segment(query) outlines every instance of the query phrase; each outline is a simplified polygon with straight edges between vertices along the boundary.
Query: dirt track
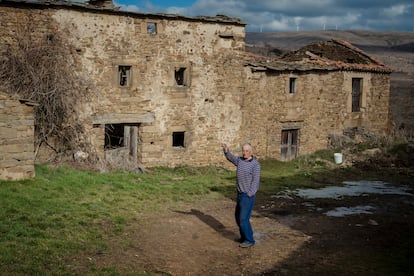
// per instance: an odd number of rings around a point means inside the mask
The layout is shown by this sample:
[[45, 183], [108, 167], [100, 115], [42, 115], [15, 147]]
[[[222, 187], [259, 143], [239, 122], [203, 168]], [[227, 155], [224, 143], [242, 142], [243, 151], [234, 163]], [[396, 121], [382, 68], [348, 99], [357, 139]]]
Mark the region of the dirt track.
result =
[[161, 216], [149, 217], [129, 226], [126, 232], [111, 242], [111, 247], [105, 250], [94, 252], [87, 252], [73, 260], [70, 270], [77, 273], [88, 273], [93, 268], [110, 268], [123, 274], [132, 273], [136, 274], [152, 273], [158, 275], [348, 275], [409, 275], [414, 269], [412, 265], [407, 267], [408, 261], [403, 259], [413, 257], [412, 232], [414, 224], [414, 200], [412, 196], [390, 195], [375, 195], [347, 199], [345, 203], [351, 206], [370, 204], [377, 207], [375, 214], [364, 214], [342, 217], [328, 217], [322, 213], [328, 209], [343, 205], [345, 202], [327, 201], [310, 201], [295, 197], [291, 199], [258, 196], [252, 220], [257, 243], [254, 247], [245, 249], [239, 248], [237, 242], [238, 232], [233, 219], [234, 202], [230, 199], [222, 197], [182, 206], [167, 211]]

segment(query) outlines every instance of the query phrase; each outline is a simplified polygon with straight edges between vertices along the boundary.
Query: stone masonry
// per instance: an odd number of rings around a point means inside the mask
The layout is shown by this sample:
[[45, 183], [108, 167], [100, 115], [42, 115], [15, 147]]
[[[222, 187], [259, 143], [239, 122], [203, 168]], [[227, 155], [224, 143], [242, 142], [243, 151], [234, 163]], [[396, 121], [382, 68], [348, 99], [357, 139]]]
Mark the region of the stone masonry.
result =
[[[361, 72], [334, 71], [330, 72], [284, 72], [280, 73], [256, 72], [251, 72], [250, 68], [246, 68], [248, 83], [251, 87], [246, 88], [250, 91], [258, 86], [264, 95], [260, 98], [251, 94], [245, 96], [245, 101], [250, 103], [246, 107], [244, 120], [247, 125], [254, 126], [255, 131], [245, 131], [242, 135], [258, 147], [260, 155], [280, 159], [281, 129], [298, 129], [300, 133], [300, 154], [310, 154], [316, 150], [328, 148], [328, 134], [342, 135], [344, 129], [365, 127], [374, 133], [386, 133], [388, 129], [389, 115], [388, 106], [389, 74], [376, 74]], [[351, 112], [351, 89], [352, 78], [360, 78], [364, 80], [364, 92], [362, 98], [361, 112]], [[289, 94], [289, 80], [292, 76], [297, 79], [297, 93]]]
[[7, 180], [14, 180], [30, 178], [35, 176], [34, 163], [34, 128], [33, 107], [33, 103], [27, 101], [11, 99], [9, 96], [4, 93], [0, 92], [0, 179]]
[[[106, 5], [100, 6], [67, 2], [27, 3], [23, 1], [3, 0], [0, 4], [0, 48], [13, 45], [13, 31], [23, 22], [31, 22], [32, 29], [41, 37], [53, 34], [65, 39], [77, 63], [81, 64], [78, 75], [87, 82], [91, 95], [76, 111], [87, 132], [85, 137], [102, 159], [109, 159], [119, 154], [144, 166], [181, 166], [228, 165], [221, 154], [221, 143], [226, 142], [237, 153], [242, 142], [249, 141], [254, 145], [256, 155], [260, 158], [282, 158], [281, 141], [297, 142], [292, 149], [299, 155], [310, 153], [318, 149], [326, 148], [329, 134], [341, 134], [346, 128], [365, 127], [377, 133], [385, 133], [388, 127], [389, 71], [375, 71], [366, 66], [355, 67], [335, 66], [328, 62], [318, 60], [318, 67], [303, 67], [304, 61], [282, 61], [283, 66], [279, 68], [268, 62], [260, 65], [245, 53], [245, 24], [238, 19], [223, 16], [209, 17], [186, 17], [177, 15], [147, 14], [123, 12]], [[354, 78], [363, 80], [360, 112], [352, 112], [352, 82]], [[345, 50], [367, 58], [355, 48], [345, 46]], [[295, 93], [290, 92], [292, 79], [296, 81]]]

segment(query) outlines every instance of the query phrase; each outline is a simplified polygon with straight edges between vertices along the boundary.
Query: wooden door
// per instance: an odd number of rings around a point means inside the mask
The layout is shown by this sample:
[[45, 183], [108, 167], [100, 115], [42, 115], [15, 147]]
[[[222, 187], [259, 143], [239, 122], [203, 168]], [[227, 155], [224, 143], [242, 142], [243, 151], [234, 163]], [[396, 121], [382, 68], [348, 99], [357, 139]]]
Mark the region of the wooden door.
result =
[[281, 161], [289, 161], [296, 158], [298, 153], [298, 151], [299, 129], [289, 129], [285, 130], [282, 130], [281, 137]]

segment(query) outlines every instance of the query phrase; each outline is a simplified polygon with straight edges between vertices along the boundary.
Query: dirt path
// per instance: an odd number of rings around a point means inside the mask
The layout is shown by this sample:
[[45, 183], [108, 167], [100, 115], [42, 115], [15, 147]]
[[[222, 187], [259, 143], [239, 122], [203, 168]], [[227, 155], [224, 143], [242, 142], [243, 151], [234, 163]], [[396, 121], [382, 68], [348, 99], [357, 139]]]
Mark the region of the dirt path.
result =
[[92, 267], [99, 269], [106, 267], [125, 274], [133, 272], [138, 274], [151, 273], [158, 275], [346, 275], [385, 275], [396, 272], [402, 275], [408, 275], [414, 270], [414, 266], [408, 267], [403, 258], [413, 256], [413, 250], [414, 202], [411, 196], [376, 195], [349, 199], [345, 203], [353, 206], [368, 204], [376, 206], [376, 212], [372, 214], [363, 214], [338, 218], [325, 216], [322, 211], [343, 204], [334, 202], [311, 202], [298, 198], [287, 199], [270, 197], [258, 198], [252, 220], [257, 243], [254, 247], [245, 249], [238, 247], [238, 232], [233, 219], [234, 201], [220, 196], [214, 200], [185, 205], [169, 211], [158, 217], [150, 217], [139, 223], [129, 226], [123, 237], [113, 241], [111, 247], [103, 252], [90, 252], [78, 258], [76, 267], [72, 267], [73, 271], [86, 272]]
[[278, 262], [282, 261], [310, 239], [307, 235], [280, 224], [276, 220], [260, 215], [255, 211], [251, 219], [255, 229], [255, 236], [257, 243], [254, 247], [246, 249], [238, 248], [238, 230], [233, 220], [234, 202], [229, 199], [222, 198], [210, 203], [199, 203], [169, 211], [158, 217], [147, 218], [144, 223], [130, 226], [131, 232], [125, 233], [125, 239], [129, 243], [121, 245], [114, 243], [112, 248], [102, 254], [90, 253], [78, 260], [78, 267], [87, 260], [94, 263], [98, 267], [115, 267], [122, 271], [138, 271], [142, 273], [146, 271], [162, 274], [181, 275], [250, 275], [262, 271], [271, 270]]
[[254, 226], [257, 243], [255, 247], [247, 249], [239, 248], [237, 240], [239, 236], [233, 219], [234, 203], [229, 200], [224, 200], [211, 206], [193, 206], [188, 210], [173, 211], [160, 221], [157, 219], [150, 224], [150, 229], [143, 234], [140, 244], [147, 256], [159, 270], [181, 275], [187, 274], [196, 275], [231, 275], [250, 274], [271, 269], [280, 261], [286, 258], [300, 246], [310, 238], [302, 233], [288, 228], [274, 220], [254, 213], [252, 221]]

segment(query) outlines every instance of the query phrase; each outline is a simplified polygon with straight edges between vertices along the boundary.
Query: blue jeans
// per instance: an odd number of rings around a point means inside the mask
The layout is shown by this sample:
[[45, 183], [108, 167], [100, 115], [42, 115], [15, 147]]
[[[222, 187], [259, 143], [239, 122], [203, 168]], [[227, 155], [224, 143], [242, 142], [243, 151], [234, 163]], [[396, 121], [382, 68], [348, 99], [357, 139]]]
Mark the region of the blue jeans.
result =
[[238, 193], [237, 198], [237, 202], [235, 212], [235, 217], [237, 225], [238, 225], [242, 241], [247, 241], [254, 244], [255, 242], [253, 236], [253, 232], [252, 227], [250, 222], [250, 218], [255, 201], [255, 196], [250, 197], [245, 193]]

